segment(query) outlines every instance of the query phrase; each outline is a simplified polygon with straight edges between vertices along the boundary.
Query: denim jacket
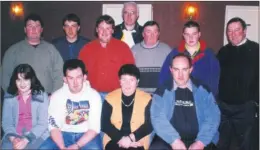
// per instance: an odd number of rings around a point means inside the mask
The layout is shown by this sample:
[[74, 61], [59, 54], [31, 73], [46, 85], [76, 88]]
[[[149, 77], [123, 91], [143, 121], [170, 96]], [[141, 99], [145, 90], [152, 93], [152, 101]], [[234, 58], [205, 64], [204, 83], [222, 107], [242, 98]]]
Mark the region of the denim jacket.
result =
[[[41, 138], [44, 140], [49, 136], [48, 127], [48, 111], [49, 99], [47, 93], [43, 92], [40, 92], [42, 93], [36, 95], [32, 95], [31, 105], [32, 121], [32, 127], [31, 131], [27, 132], [25, 132], [23, 136], [27, 138], [30, 142], [36, 139]], [[5, 134], [4, 135], [3, 139], [4, 139], [10, 136], [19, 136], [16, 130], [18, 124], [19, 116], [19, 107], [18, 96], [10, 95], [6, 94], [4, 98], [3, 112], [2, 123], [2, 127]]]
[[[216, 144], [218, 141], [219, 136], [218, 129], [220, 122], [220, 111], [214, 97], [212, 93], [208, 91], [200, 85], [195, 85], [194, 82], [191, 82], [192, 86], [192, 91], [194, 98], [195, 105], [199, 128], [199, 132], [195, 141], [201, 141], [206, 147], [211, 141]], [[151, 108], [151, 120], [155, 133], [165, 141], [169, 144], [172, 144], [176, 139], [181, 138], [179, 134], [170, 123], [171, 118], [174, 111], [175, 101], [175, 92], [173, 89], [173, 82], [172, 80], [167, 83], [169, 85], [164, 85], [157, 89], [153, 97]]]

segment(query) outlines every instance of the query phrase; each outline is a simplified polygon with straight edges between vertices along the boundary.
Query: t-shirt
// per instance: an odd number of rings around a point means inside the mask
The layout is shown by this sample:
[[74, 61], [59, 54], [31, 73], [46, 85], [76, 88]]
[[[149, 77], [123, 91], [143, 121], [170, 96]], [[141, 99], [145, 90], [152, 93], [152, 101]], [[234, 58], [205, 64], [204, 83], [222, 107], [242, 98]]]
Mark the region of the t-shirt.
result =
[[175, 92], [175, 106], [173, 114], [171, 121], [172, 124], [181, 137], [182, 140], [187, 140], [187, 141], [191, 140], [195, 140], [197, 136], [199, 130], [198, 129], [198, 123], [196, 113], [196, 109], [193, 95], [189, 88], [177, 88]]

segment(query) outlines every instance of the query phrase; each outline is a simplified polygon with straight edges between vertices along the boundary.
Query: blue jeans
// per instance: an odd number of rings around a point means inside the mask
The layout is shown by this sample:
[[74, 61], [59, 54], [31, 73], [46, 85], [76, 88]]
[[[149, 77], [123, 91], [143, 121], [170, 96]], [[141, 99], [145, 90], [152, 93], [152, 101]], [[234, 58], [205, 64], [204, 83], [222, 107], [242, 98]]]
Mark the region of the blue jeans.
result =
[[99, 92], [100, 95], [102, 100], [102, 104], [105, 100], [105, 96], [106, 97], [108, 93], [106, 92]]
[[[64, 141], [65, 147], [67, 147], [73, 144], [74, 144], [82, 137], [84, 133], [78, 133], [66, 132], [62, 132], [63, 139]], [[85, 146], [81, 147], [82, 150], [102, 150], [102, 143], [100, 139], [100, 135], [97, 135], [94, 139], [87, 143]], [[48, 139], [46, 139], [40, 147], [39, 149], [59, 149], [58, 147], [51, 138], [50, 136]]]

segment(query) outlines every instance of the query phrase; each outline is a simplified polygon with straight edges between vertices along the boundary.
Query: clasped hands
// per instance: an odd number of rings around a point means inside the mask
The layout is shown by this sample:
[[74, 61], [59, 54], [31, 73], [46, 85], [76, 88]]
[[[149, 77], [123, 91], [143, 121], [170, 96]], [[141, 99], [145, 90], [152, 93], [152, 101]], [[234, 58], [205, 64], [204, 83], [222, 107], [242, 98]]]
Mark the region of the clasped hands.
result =
[[201, 141], [197, 141], [190, 145], [191, 146], [187, 149], [185, 145], [180, 139], [176, 139], [171, 145], [172, 149], [175, 150], [202, 150], [204, 149], [204, 145]]
[[117, 144], [120, 146], [118, 147], [126, 148], [126, 149], [130, 147], [137, 148], [137, 147], [141, 147], [142, 146], [138, 141], [137, 143], [134, 135], [134, 134], [131, 133], [129, 136], [124, 136], [119, 140]]
[[13, 146], [13, 149], [24, 149], [27, 145], [29, 142], [26, 138], [20, 138], [11, 136], [9, 139], [11, 142]]

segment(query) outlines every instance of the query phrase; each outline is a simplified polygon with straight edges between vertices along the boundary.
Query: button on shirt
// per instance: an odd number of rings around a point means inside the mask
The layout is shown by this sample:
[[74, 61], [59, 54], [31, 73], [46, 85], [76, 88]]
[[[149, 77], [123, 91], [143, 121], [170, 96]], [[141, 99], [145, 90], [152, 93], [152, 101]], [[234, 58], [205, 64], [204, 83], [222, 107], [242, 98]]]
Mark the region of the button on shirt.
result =
[[31, 96], [27, 99], [26, 104], [24, 101], [21, 95], [18, 96], [19, 110], [19, 115], [18, 124], [16, 130], [19, 135], [23, 135], [24, 132], [27, 132], [31, 130], [32, 126], [32, 121], [31, 104]]

